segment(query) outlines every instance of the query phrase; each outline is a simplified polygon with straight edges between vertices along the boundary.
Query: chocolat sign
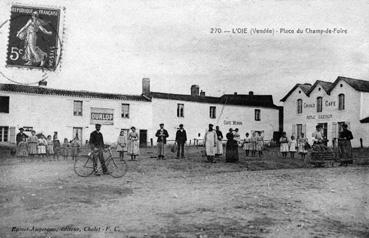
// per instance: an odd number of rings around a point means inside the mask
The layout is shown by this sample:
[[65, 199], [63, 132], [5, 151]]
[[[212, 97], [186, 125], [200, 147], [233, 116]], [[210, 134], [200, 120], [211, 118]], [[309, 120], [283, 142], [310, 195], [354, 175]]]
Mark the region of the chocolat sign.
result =
[[92, 107], [91, 109], [91, 113], [90, 122], [92, 124], [113, 125], [114, 123], [114, 111], [113, 109], [103, 108], [96, 108]]

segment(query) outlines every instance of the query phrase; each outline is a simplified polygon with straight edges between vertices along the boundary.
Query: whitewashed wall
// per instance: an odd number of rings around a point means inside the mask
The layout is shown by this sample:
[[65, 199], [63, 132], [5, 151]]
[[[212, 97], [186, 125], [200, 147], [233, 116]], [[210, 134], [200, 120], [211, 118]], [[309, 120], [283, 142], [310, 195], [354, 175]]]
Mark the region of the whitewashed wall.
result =
[[[242, 138], [244, 138], [246, 132], [250, 132], [252, 130], [264, 130], [265, 134], [264, 135], [265, 139], [271, 139], [274, 131], [279, 131], [279, 113], [277, 109], [224, 105], [193, 102], [161, 99], [153, 98], [152, 102], [153, 106], [153, 120], [154, 132], [158, 129], [160, 123], [164, 123], [167, 130], [170, 136], [168, 140], [175, 140], [175, 134], [179, 124], [183, 124], [187, 132], [188, 140], [193, 141], [194, 138], [198, 138], [198, 133], [200, 133], [202, 139], [209, 123], [219, 126], [224, 135], [228, 132], [229, 128], [238, 128]], [[184, 104], [184, 118], [177, 117], [177, 104]], [[254, 109], [261, 109], [261, 121], [254, 121]], [[216, 118], [211, 120], [210, 116], [210, 106], [216, 106]], [[242, 123], [242, 125], [233, 125], [233, 121]], [[150, 135], [156, 141], [154, 134]]]
[[[354, 137], [352, 141], [354, 147], [360, 146], [360, 138], [363, 138], [364, 142], [366, 141], [366, 145], [369, 146], [369, 136], [368, 125], [360, 123], [361, 106], [361, 93], [357, 91], [345, 82], [341, 80], [331, 92], [329, 96], [319, 84], [311, 93], [309, 98], [304, 94], [300, 88], [298, 88], [289, 96], [284, 104], [284, 129], [289, 137], [297, 132], [293, 130], [295, 124], [303, 124], [306, 128], [306, 134], [309, 139], [315, 130], [315, 126], [319, 123], [328, 123], [327, 136], [331, 143], [333, 137], [337, 137], [338, 129], [337, 122], [348, 122]], [[342, 93], [345, 94], [345, 110], [338, 110], [338, 95]], [[323, 97], [323, 105], [322, 112], [317, 112], [316, 105], [316, 99], [319, 96]], [[301, 98], [303, 101], [303, 110], [302, 114], [297, 114], [297, 100]], [[304, 103], [311, 104], [315, 104], [315, 107], [304, 107]]]
[[[71, 140], [73, 136], [73, 127], [82, 127], [82, 141], [89, 140], [89, 134], [93, 131], [95, 126], [90, 123], [90, 108], [93, 107], [114, 109], [114, 125], [102, 125], [102, 132], [106, 143], [111, 143], [116, 142], [118, 136], [121, 128], [129, 128], [134, 125], [137, 129], [145, 129], [150, 130], [152, 118], [152, 110], [150, 102], [116, 100], [92, 98], [87, 98], [63, 96], [45, 95], [30, 94], [7, 92], [1, 92], [1, 96], [10, 96], [9, 114], [1, 113], [0, 125], [13, 126], [17, 128], [25, 126], [32, 126], [37, 133], [41, 132], [47, 135], [53, 135], [53, 131], [58, 131], [59, 139], [67, 138]], [[73, 116], [73, 100], [83, 101], [83, 116]], [[130, 119], [121, 118], [121, 103], [126, 103], [130, 104]], [[152, 133], [148, 130], [148, 134]]]

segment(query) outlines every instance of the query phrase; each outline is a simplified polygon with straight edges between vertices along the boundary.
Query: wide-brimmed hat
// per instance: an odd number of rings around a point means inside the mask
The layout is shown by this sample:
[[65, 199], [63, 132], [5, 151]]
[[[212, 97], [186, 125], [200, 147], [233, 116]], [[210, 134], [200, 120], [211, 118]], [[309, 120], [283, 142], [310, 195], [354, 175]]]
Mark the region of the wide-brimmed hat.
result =
[[24, 128], [20, 127], [22, 128], [19, 128], [20, 131], [24, 131]]

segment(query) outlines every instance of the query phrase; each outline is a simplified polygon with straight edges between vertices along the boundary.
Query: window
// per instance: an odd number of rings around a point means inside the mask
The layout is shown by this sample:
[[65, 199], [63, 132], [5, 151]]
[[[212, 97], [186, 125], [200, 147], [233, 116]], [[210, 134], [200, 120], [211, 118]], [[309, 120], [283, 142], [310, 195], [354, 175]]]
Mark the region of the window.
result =
[[124, 118], [129, 118], [129, 106], [131, 105], [127, 104], [122, 104], [122, 112], [121, 117]]
[[338, 95], [339, 103], [338, 109], [340, 110], [344, 110], [345, 108], [345, 96], [344, 94], [340, 94]]
[[302, 113], [302, 99], [298, 99], [297, 102], [297, 113], [300, 114]]
[[210, 118], [215, 119], [216, 117], [216, 107], [214, 106], [210, 106]]
[[255, 121], [260, 121], [261, 120], [260, 117], [261, 119], [260, 114], [261, 114], [260, 109], [255, 109]]
[[4, 126], [0, 126], [0, 142], [7, 142], [8, 140], [9, 127]]
[[74, 101], [74, 105], [73, 114], [75, 116], [82, 116], [82, 101]]
[[9, 97], [7, 96], [0, 96], [0, 113], [9, 113]]
[[317, 100], [317, 112], [322, 112], [322, 97], [318, 97]]
[[184, 117], [184, 104], [177, 104], [177, 117]]

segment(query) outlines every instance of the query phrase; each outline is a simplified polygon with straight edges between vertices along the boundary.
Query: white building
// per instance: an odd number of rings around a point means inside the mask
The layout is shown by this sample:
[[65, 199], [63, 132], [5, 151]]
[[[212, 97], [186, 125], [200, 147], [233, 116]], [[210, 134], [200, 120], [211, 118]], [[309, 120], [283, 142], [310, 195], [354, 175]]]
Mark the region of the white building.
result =
[[266, 139], [271, 139], [274, 132], [280, 131], [282, 123], [279, 119], [282, 112], [274, 103], [271, 95], [255, 95], [251, 92], [247, 95], [224, 95], [220, 97], [207, 97], [204, 92], [199, 93], [199, 86], [193, 85], [191, 89], [191, 94], [186, 95], [154, 92], [150, 91], [150, 79], [143, 79], [143, 90], [141, 95], [132, 95], [101, 93], [84, 91], [75, 91], [9, 84], [0, 84], [0, 142], [15, 142], [15, 136], [21, 126], [27, 131], [33, 129], [37, 132], [46, 135], [52, 135], [54, 131], [58, 131], [60, 141], [67, 137], [70, 141], [76, 134], [83, 142], [89, 139], [89, 135], [93, 130], [96, 123], [102, 124], [102, 131], [106, 144], [115, 142], [121, 129], [128, 129], [132, 126], [136, 127], [140, 137], [140, 143], [143, 147], [151, 142], [156, 143], [155, 133], [162, 121], [170, 135], [169, 140], [174, 140], [177, 126], [182, 123], [187, 131], [188, 140], [203, 138], [205, 130], [209, 123], [219, 125], [224, 134], [231, 128], [239, 128], [242, 138], [246, 132], [263, 131]]
[[289, 138], [292, 134], [298, 137], [303, 133], [310, 139], [317, 124], [323, 125], [325, 135], [331, 143], [337, 138], [341, 128], [342, 123], [348, 124], [349, 128], [352, 132], [354, 137], [352, 143], [354, 147], [360, 147], [360, 137], [363, 141], [364, 146], [369, 146], [369, 81], [348, 78], [339, 76], [334, 82], [316, 81], [314, 85], [308, 84], [296, 84], [281, 101], [283, 102], [284, 114], [284, 128]]

